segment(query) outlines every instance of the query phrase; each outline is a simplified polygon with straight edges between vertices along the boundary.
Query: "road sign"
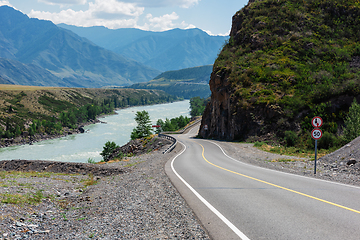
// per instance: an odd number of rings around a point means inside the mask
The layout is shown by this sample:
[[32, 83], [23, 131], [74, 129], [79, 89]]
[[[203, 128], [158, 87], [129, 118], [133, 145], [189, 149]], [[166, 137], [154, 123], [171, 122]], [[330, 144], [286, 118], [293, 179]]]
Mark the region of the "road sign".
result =
[[316, 140], [319, 140], [321, 138], [323, 134], [321, 130], [316, 128], [317, 129], [313, 129], [311, 133], [312, 138]]
[[320, 128], [322, 126], [323, 122], [322, 118], [317, 116], [313, 118], [311, 122], [313, 127], [318, 128]]
[[159, 125], [152, 125], [152, 127], [158, 128], [162, 127]]

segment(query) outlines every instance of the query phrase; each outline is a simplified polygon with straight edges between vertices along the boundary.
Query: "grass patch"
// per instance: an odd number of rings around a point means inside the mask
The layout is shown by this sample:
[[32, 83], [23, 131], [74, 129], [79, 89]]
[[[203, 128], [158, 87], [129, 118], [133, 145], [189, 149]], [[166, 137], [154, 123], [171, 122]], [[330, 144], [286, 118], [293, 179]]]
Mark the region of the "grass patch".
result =
[[274, 159], [270, 161], [273, 162], [285, 162], [283, 163], [295, 162], [298, 160], [294, 159], [284, 159], [280, 158], [278, 159]]
[[[276, 154], [291, 156], [294, 156], [304, 158], [311, 158], [313, 157], [315, 153], [315, 149], [311, 150], [307, 149], [302, 149], [295, 147], [275, 146], [268, 145], [267, 143], [263, 142], [257, 142], [254, 144], [254, 148], [255, 147], [263, 151], [264, 151]], [[322, 149], [318, 150], [317, 154], [319, 158], [328, 154], [334, 151], [335, 149], [330, 148], [332, 149]]]
[[89, 178], [83, 181], [84, 186], [86, 187], [97, 184], [98, 182], [99, 181], [95, 180], [94, 176], [91, 172], [89, 175]]
[[125, 165], [124, 167], [131, 167], [141, 163], [145, 161], [140, 161], [142, 162], [137, 162]]
[[[32, 177], [39, 178], [48, 178], [56, 176], [75, 176], [76, 174], [57, 173], [49, 172], [39, 172], [31, 171], [27, 172], [19, 171], [0, 171], [0, 177], [1, 179], [10, 178], [28, 178]], [[12, 181], [14, 181], [13, 179]]]
[[39, 190], [34, 193], [29, 193], [24, 195], [20, 194], [10, 194], [6, 193], [4, 194], [0, 194], [1, 202], [2, 203], [9, 204], [22, 205], [26, 204], [33, 205], [39, 204], [45, 197], [43, 194], [43, 190]]

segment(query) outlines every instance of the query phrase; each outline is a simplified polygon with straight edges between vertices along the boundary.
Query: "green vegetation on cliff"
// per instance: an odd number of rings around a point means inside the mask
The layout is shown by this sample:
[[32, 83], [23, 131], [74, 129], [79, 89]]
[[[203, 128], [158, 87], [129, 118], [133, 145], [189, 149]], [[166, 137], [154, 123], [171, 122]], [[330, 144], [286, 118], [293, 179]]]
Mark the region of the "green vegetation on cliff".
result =
[[[285, 138], [285, 131], [290, 130], [295, 131], [300, 137], [296, 144], [308, 142], [311, 128], [311, 118], [317, 115], [321, 116], [325, 123], [322, 129], [332, 136], [341, 134], [345, 116], [354, 97], [360, 100], [360, 2], [356, 0], [258, 0], [247, 5], [234, 15], [231, 37], [216, 61], [214, 67], [214, 73], [228, 80], [232, 101], [236, 106], [235, 114], [240, 111], [250, 112], [254, 109], [273, 109], [276, 117], [265, 117], [261, 119], [257, 134], [264, 135], [272, 131], [276, 135], [281, 138]], [[258, 117], [254, 115], [252, 120], [256, 121]], [[288, 140], [292, 134], [287, 133]], [[243, 132], [235, 134], [247, 135]]]

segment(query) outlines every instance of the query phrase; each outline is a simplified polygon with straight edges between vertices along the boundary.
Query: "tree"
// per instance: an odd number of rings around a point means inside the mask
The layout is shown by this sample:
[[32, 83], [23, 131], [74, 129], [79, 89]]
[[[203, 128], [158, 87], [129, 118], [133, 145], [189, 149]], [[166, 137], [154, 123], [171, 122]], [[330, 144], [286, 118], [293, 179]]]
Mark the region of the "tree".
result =
[[15, 137], [17, 137], [21, 135], [21, 130], [19, 125], [16, 125], [15, 132]]
[[113, 153], [115, 149], [119, 147], [115, 142], [113, 142], [107, 141], [105, 144], [104, 148], [103, 146], [103, 150], [100, 154], [102, 157], [103, 155], [103, 159], [106, 163], [109, 159], [109, 156]]
[[190, 109], [191, 109], [190, 113], [191, 117], [200, 116], [202, 115], [205, 109], [206, 105], [208, 101], [207, 99], [203, 99], [199, 97], [194, 97], [190, 99]]
[[144, 111], [137, 111], [135, 118], [135, 122], [136, 121], [138, 125], [133, 130], [131, 134], [131, 139], [135, 140], [134, 139], [146, 137], [151, 135], [152, 134], [151, 130], [152, 130], [150, 118], [149, 114], [147, 111], [143, 110]]
[[158, 119], [156, 123], [156, 125], [159, 125], [160, 127], [156, 129], [156, 134], [162, 133], [161, 132], [164, 125], [164, 121], [162, 119]]
[[355, 98], [352, 104], [349, 109], [349, 112], [344, 122], [345, 122], [344, 135], [345, 140], [348, 142], [349, 142], [358, 137], [359, 135], [360, 137], [360, 106], [357, 102]]

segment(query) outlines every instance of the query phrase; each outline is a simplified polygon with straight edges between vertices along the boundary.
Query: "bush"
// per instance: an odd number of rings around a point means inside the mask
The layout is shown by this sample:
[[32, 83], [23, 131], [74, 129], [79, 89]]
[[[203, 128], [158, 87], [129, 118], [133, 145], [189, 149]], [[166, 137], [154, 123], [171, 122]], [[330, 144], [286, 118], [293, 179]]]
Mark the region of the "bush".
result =
[[331, 148], [331, 147], [336, 145], [337, 141], [337, 137], [332, 134], [328, 132], [324, 132], [324, 133], [321, 139], [319, 140], [318, 141], [318, 148], [321, 149], [327, 149]]
[[349, 107], [349, 112], [344, 122], [345, 123], [345, 127], [343, 128], [344, 132], [344, 137], [347, 142], [349, 142], [358, 137], [359, 135], [360, 137], [360, 106], [357, 102], [355, 98], [354, 99], [354, 100], [350, 108]]
[[263, 142], [258, 142], [258, 141], [254, 143], [254, 147], [261, 147], [265, 145], [267, 145], [267, 143]]
[[291, 147], [295, 146], [298, 140], [298, 138], [297, 134], [293, 131], [285, 131], [285, 135], [284, 139], [286, 143], [286, 146]]
[[104, 148], [103, 146], [103, 151], [99, 154], [103, 156], [103, 160], [106, 162], [109, 161], [109, 156], [113, 153], [115, 149], [119, 147], [115, 142], [112, 142], [108, 141], [107, 143], [106, 141]]

